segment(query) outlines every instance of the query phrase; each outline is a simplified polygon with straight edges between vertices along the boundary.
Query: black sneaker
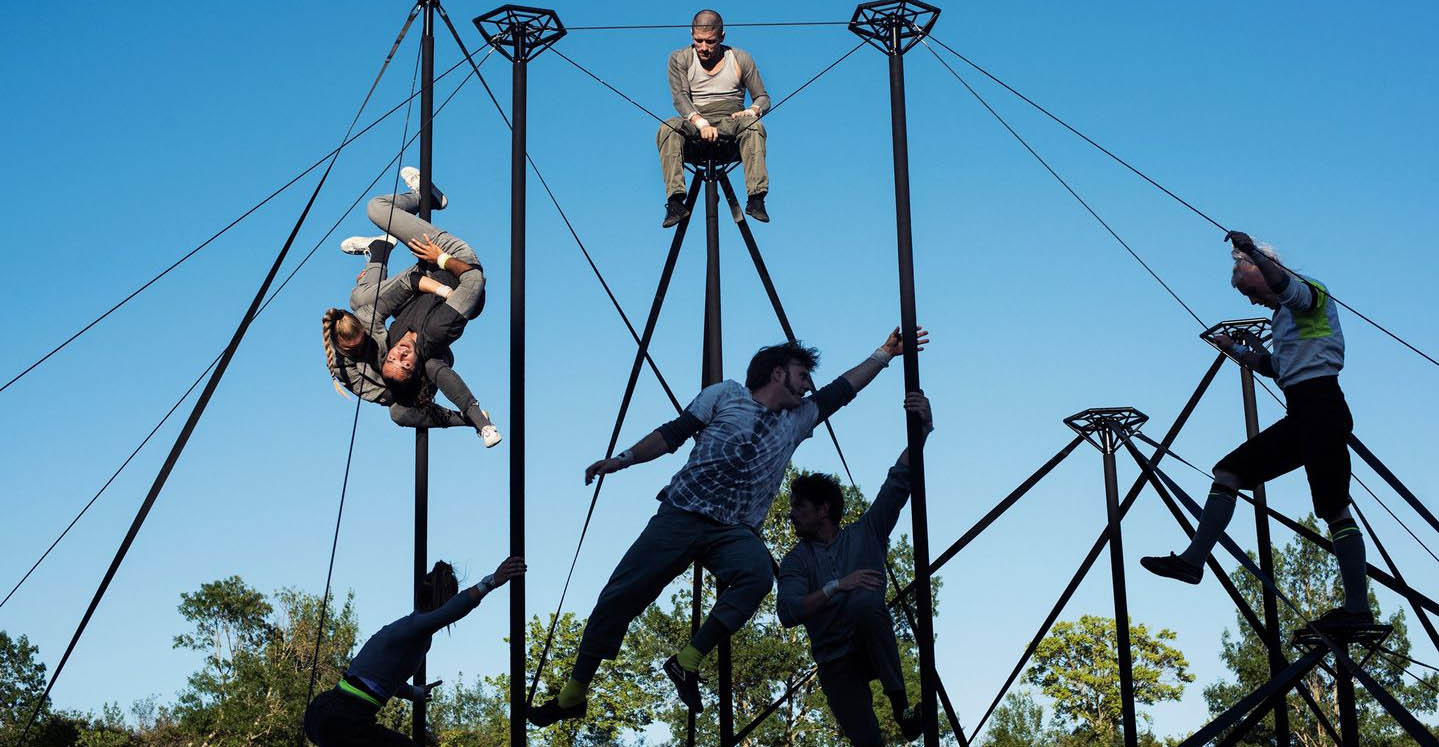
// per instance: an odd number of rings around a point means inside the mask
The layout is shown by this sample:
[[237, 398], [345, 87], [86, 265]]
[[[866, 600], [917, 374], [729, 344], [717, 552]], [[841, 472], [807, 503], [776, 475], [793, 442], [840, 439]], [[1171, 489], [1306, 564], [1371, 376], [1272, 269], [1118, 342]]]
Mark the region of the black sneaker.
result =
[[917, 707], [908, 707], [898, 722], [902, 735], [906, 741], [912, 741], [923, 735], [924, 725], [921, 715]]
[[560, 720], [585, 717], [587, 709], [587, 700], [568, 708], [560, 706], [557, 698], [552, 698], [538, 707], [532, 707], [528, 709], [526, 716], [529, 723], [537, 727], [546, 727]]
[[703, 710], [702, 700], [699, 685], [702, 681], [696, 672], [692, 672], [683, 668], [679, 663], [676, 656], [671, 656], [663, 665], [664, 671], [675, 684], [679, 697], [686, 706], [697, 713]]
[[1342, 607], [1339, 607], [1328, 611], [1311, 621], [1309, 627], [1321, 633], [1330, 634], [1367, 626], [1372, 626], [1376, 623], [1369, 609], [1362, 612], [1354, 612]]
[[1187, 561], [1171, 552], [1168, 556], [1148, 556], [1140, 558], [1140, 564], [1147, 570], [1157, 575], [1175, 579], [1190, 584], [1198, 584], [1203, 576], [1203, 566], [1193, 566]]
[[749, 195], [745, 209], [745, 213], [757, 221], [767, 223], [770, 219], [765, 207], [765, 193]]
[[662, 228], [670, 228], [678, 224], [681, 220], [690, 215], [690, 211], [686, 207], [684, 203], [684, 197], [681, 195], [674, 195], [669, 198], [666, 203], [666, 214], [662, 224]]

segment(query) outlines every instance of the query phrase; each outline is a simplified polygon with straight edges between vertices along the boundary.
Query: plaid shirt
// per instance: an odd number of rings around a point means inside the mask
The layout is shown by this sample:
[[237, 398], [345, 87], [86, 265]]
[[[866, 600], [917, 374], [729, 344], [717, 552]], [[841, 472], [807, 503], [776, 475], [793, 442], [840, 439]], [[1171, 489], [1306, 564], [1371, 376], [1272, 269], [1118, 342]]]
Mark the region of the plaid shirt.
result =
[[778, 491], [791, 456], [800, 443], [811, 436], [821, 417], [815, 397], [807, 397], [796, 409], [770, 410], [755, 400], [749, 390], [736, 381], [728, 380], [706, 387], [685, 410], [703, 424], [686, 464], [673, 478], [661, 497], [677, 508], [698, 513], [727, 525], [746, 525], [756, 528], [763, 522]]

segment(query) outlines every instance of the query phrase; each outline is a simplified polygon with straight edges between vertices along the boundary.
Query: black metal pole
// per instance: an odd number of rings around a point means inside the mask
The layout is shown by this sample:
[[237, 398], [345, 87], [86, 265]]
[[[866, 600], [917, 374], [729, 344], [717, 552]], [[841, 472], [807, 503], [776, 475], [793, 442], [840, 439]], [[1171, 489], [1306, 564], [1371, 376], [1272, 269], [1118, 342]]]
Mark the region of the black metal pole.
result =
[[[512, 95], [511, 212], [510, 426], [510, 555], [523, 557], [525, 553], [525, 349], [526, 189], [527, 78], [528, 38], [523, 27], [514, 29], [512, 35], [514, 47]], [[525, 578], [520, 576], [510, 581], [510, 745], [527, 745], [525, 713], [526, 650], [525, 609]]]
[[1122, 439], [1121, 435], [1109, 430], [1103, 434], [1105, 446], [1103, 460], [1115, 618], [1120, 678], [1124, 740], [1126, 747], [1135, 747], [1137, 743], [1136, 713], [1133, 686], [1132, 659], [1124, 568], [1115, 453]]
[[[718, 179], [724, 178], [717, 163], [710, 159], [696, 177], [704, 180], [706, 243], [706, 273], [702, 373], [702, 388], [721, 382], [723, 376], [718, 205]], [[719, 685], [719, 715], [720, 745], [727, 747], [732, 743], [734, 731], [732, 673], [732, 650], [729, 638], [725, 637], [718, 644], [717, 658]], [[700, 566], [696, 564], [696, 579], [700, 577]]]
[[[1287, 667], [1283, 654], [1276, 595], [1270, 587], [1264, 585], [1262, 600], [1265, 624], [1262, 635], [1265, 643], [1270, 674], [1273, 678]], [[1255, 486], [1252, 492], [1255, 503], [1255, 520], [1260, 568], [1266, 578], [1274, 579], [1273, 556], [1265, 488], [1262, 483]], [[1253, 438], [1259, 431], [1253, 372], [1248, 366], [1240, 366], [1240, 373], [1246, 432], [1247, 438]], [[1291, 738], [1286, 698], [1280, 697], [1273, 712], [1276, 747], [1288, 747]]]
[[[892, 19], [890, 28], [889, 71], [897, 241], [899, 269], [901, 330], [905, 353], [903, 358], [905, 392], [921, 392], [916, 341], [916, 310], [909, 184], [907, 134], [901, 18]], [[926, 747], [935, 747], [939, 744], [937, 703], [934, 685], [935, 668], [927, 511], [923, 449], [923, 426], [918, 417], [911, 413], [907, 417], [907, 443], [910, 461], [913, 546], [915, 558], [918, 627], [916, 633], [920, 656], [921, 704]]]
[[1336, 662], [1335, 672], [1336, 688], [1340, 717], [1341, 743], [1342, 747], [1359, 747], [1358, 723], [1353, 676], [1348, 668], [1341, 663]]
[[[422, 220], [429, 221], [432, 214], [434, 82], [434, 36], [435, 6], [433, 0], [425, 0], [424, 5], [421, 44], [421, 76], [422, 84], [420, 114], [421, 119], [420, 140], [420, 203], [418, 215]], [[414, 599], [416, 610], [420, 608], [424, 578], [428, 570], [427, 530], [428, 526], [428, 428], [416, 428], [415, 443]], [[423, 695], [412, 698], [412, 739], [418, 744], [424, 744], [426, 729], [426, 703]], [[422, 689], [426, 683], [426, 669], [423, 657], [413, 677], [413, 684]]]

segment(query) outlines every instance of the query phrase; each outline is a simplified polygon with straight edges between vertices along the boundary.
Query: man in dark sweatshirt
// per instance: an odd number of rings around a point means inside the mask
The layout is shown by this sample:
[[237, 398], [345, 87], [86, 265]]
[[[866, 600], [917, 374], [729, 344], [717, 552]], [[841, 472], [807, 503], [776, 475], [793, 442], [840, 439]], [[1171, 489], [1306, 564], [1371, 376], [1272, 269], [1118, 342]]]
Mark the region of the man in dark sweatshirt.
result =
[[[845, 506], [842, 487], [834, 476], [810, 473], [792, 480], [790, 520], [800, 541], [781, 562], [777, 605], [780, 622], [788, 628], [803, 623], [810, 638], [812, 654], [819, 667], [820, 683], [831, 710], [845, 737], [858, 746], [883, 745], [882, 735], [873, 708], [869, 681], [878, 679], [891, 704], [895, 720], [908, 740], [922, 733], [922, 720], [909, 706], [893, 623], [885, 602], [886, 579], [884, 569], [890, 535], [910, 494], [909, 460], [907, 447], [889, 472], [872, 505], [858, 520], [840, 528]], [[929, 400], [920, 392], [907, 393], [903, 407], [923, 420], [925, 437], [933, 428]]]

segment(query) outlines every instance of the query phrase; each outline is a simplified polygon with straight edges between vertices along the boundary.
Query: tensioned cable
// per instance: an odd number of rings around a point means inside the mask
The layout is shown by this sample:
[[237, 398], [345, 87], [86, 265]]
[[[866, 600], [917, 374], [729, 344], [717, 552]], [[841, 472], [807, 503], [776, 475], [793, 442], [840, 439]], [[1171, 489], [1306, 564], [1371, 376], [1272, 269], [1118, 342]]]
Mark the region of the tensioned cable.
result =
[[1209, 327], [1193, 310], [1130, 246], [1090, 205], [1065, 179], [1056, 172], [1044, 158], [1037, 153], [1021, 135], [961, 76], [930, 46], [924, 36], [919, 36], [921, 41], [931, 53], [991, 115], [995, 117], [1001, 124], [1084, 208], [1189, 314], [1204, 328]]
[[[1211, 224], [1227, 233], [1229, 229], [1132, 165], [1012, 87], [937, 38], [929, 36], [938, 44], [967, 64], [1039, 111], [1172, 198]], [[1439, 366], [1439, 361], [1364, 314], [1330, 293], [1330, 299], [1434, 365]], [[1299, 274], [1276, 260], [1275, 264], [1294, 275]]]
[[[724, 28], [748, 27], [753, 28], [778, 27], [808, 27], [849, 26], [849, 21], [801, 21], [797, 22], [775, 22], [723, 23]], [[569, 26], [564, 30], [568, 31], [615, 30], [689, 29], [694, 26], [690, 23], [682, 24], [617, 25]]]
[[753, 122], [748, 123], [743, 129], [736, 133], [736, 137], [751, 128], [761, 120], [768, 116], [786, 102], [846, 59], [859, 49], [868, 43], [862, 39], [858, 44], [810, 78], [806, 82], [784, 97], [765, 112], [755, 117]]
[[[123, 306], [234, 227], [307, 175], [318, 168], [348, 145], [364, 135], [387, 118], [407, 105], [412, 95], [352, 135], [348, 134], [342, 143], [248, 209], [224, 227], [178, 259], [86, 325], [0, 386], [0, 393], [5, 390]], [[465, 62], [461, 60], [435, 78], [440, 81]]]
[[1381, 646], [1379, 651], [1383, 654], [1388, 656], [1403, 672], [1411, 677], [1419, 684], [1432, 692], [1439, 693], [1439, 689], [1427, 679], [1416, 674], [1406, 667], [1397, 663], [1396, 659], [1403, 659], [1408, 661], [1434, 670], [1434, 667], [1424, 664], [1404, 655], [1394, 652], [1386, 647]]
[[[0, 608], [10, 599], [116, 479], [203, 380], [213, 367], [218, 364], [223, 351], [198, 376], [186, 391], [115, 471], [90, 500], [77, 514], [0, 603]], [[267, 308], [315, 254], [318, 250], [393, 165], [402, 157], [398, 154], [387, 163], [307, 254], [276, 287], [256, 312], [256, 317]], [[436, 109], [435, 118], [439, 115], [473, 74], [468, 74]], [[418, 133], [409, 138], [405, 145], [406, 149], [418, 137]]]
[[[31, 713], [21, 737], [27, 736], [59, 677], [98, 607], [184, 450], [217, 387], [250, 327], [257, 311], [315, 203], [343, 148], [337, 148], [320, 178], [252, 300], [246, 310], [214, 371], [197, 401], [133, 520], [54, 672]], [[348, 139], [380, 81], [378, 75], [346, 131], [342, 143]], [[381, 77], [393, 56], [393, 47], [381, 68]]]

